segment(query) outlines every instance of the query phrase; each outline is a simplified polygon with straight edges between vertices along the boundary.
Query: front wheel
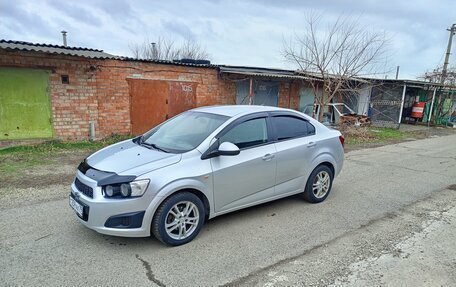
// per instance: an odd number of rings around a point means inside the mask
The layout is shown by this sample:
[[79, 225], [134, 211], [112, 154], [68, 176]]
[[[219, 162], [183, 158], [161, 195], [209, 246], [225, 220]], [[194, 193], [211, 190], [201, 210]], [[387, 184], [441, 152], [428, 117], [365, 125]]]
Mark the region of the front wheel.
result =
[[325, 200], [329, 194], [332, 186], [333, 176], [334, 176], [332, 170], [328, 166], [324, 165], [320, 165], [315, 168], [309, 177], [303, 194], [306, 201], [313, 203], [317, 203], [321, 202]]
[[169, 197], [159, 207], [152, 221], [152, 233], [157, 239], [164, 243], [172, 246], [176, 246], [188, 243], [195, 238], [200, 231], [204, 223], [205, 215], [205, 211], [203, 203], [195, 194], [188, 192], [180, 192]]

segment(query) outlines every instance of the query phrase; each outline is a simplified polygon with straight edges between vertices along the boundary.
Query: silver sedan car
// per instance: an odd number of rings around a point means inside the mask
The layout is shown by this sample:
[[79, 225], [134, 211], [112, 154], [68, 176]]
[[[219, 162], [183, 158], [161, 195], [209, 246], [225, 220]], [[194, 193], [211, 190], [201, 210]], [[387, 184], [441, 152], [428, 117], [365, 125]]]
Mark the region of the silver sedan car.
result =
[[338, 175], [343, 165], [344, 155], [343, 147], [344, 139], [340, 132], [328, 128], [311, 118], [296, 111], [274, 107], [238, 106], [216, 106], [193, 109], [170, 119], [138, 137], [109, 146], [91, 155], [79, 165], [76, 177], [71, 186], [69, 202], [82, 224], [100, 233], [117, 236], [142, 237], [153, 235], [162, 242], [174, 246], [187, 243], [196, 237], [206, 220], [237, 210], [299, 193], [310, 203], [320, 203], [328, 197], [334, 177]]

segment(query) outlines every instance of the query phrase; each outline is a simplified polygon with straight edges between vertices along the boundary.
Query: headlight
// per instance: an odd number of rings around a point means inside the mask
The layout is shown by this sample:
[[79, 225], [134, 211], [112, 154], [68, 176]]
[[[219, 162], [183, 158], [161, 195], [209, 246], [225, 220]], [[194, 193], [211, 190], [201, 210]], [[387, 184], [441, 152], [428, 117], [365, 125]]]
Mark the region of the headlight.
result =
[[105, 194], [110, 197], [112, 197], [114, 194], [114, 190], [113, 186], [109, 185], [105, 187]]
[[131, 193], [131, 191], [130, 184], [125, 183], [120, 185], [120, 192], [123, 197], [128, 197]]
[[149, 182], [149, 180], [137, 180], [139, 181], [134, 181], [130, 183], [131, 195], [132, 196], [142, 196], [146, 190], [148, 186]]
[[144, 180], [139, 180], [128, 183], [115, 184], [103, 186], [103, 192], [105, 197], [111, 198], [115, 198], [137, 197], [142, 196], [148, 187], [149, 182], [148, 178]]

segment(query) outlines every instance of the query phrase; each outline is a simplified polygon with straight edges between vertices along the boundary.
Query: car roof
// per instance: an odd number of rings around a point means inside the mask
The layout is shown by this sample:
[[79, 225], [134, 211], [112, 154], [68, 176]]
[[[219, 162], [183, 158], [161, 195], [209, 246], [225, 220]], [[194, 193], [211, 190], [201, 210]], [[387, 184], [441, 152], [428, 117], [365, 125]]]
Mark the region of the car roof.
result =
[[240, 114], [248, 114], [256, 112], [282, 111], [290, 111], [287, 109], [269, 106], [249, 105], [220, 105], [218, 106], [213, 106], [201, 107], [191, 110], [193, 111], [204, 112], [222, 115], [226, 116], [233, 117]]

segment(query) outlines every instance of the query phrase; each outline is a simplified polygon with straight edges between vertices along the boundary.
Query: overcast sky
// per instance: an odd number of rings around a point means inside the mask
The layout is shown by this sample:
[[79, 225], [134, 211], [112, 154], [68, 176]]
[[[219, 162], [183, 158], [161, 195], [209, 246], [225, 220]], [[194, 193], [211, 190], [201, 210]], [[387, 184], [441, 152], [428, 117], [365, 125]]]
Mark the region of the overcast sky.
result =
[[[210, 53], [212, 62], [218, 64], [284, 68], [298, 68], [283, 60], [281, 53], [284, 39], [302, 31], [304, 15], [310, 11], [321, 13], [326, 21], [331, 22], [343, 13], [359, 17], [360, 24], [368, 28], [386, 32], [391, 40], [390, 55], [387, 66], [390, 71], [389, 78], [394, 77], [396, 65], [401, 66], [400, 78], [414, 78], [427, 70], [442, 65], [449, 34], [446, 30], [452, 23], [456, 23], [456, 0], [416, 0], [412, 1], [394, 0], [377, 1], [373, 0], [320, 0], [314, 1], [284, 0], [280, 1], [266, 0], [225, 1], [221, 0], [161, 1], [134, 1], [116, 0], [70, 1], [54, 0], [48, 1], [0, 0], [0, 39], [17, 40], [40, 43], [62, 44], [60, 30], [68, 30], [68, 45], [97, 48], [116, 55], [132, 56], [129, 47], [133, 43], [141, 43], [147, 38], [152, 41], [160, 36], [175, 40], [192, 39], [200, 43]], [[453, 55], [452, 61], [456, 64], [456, 56]]]

